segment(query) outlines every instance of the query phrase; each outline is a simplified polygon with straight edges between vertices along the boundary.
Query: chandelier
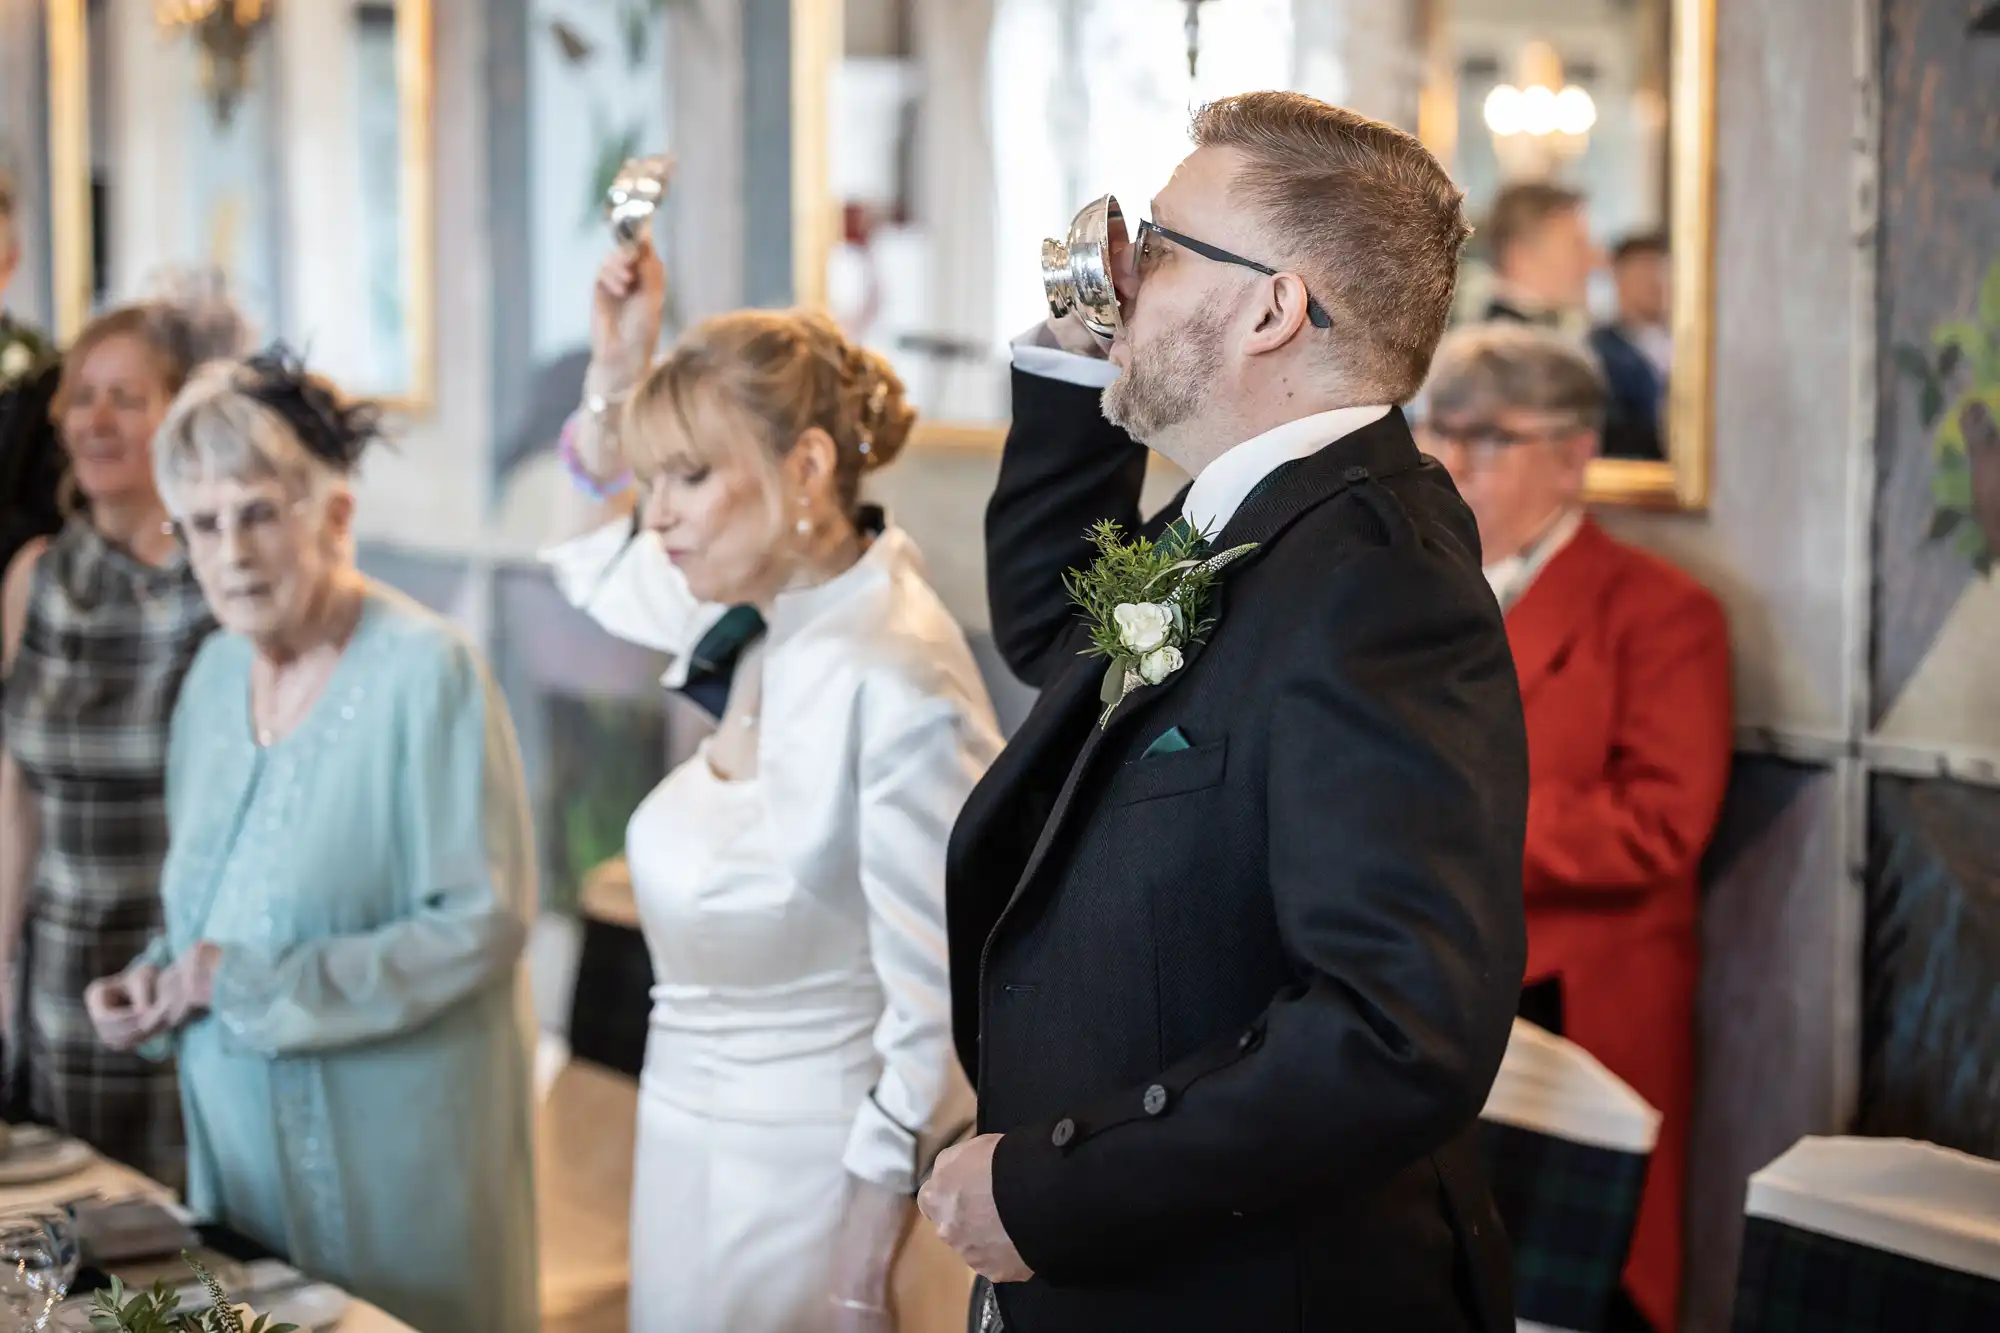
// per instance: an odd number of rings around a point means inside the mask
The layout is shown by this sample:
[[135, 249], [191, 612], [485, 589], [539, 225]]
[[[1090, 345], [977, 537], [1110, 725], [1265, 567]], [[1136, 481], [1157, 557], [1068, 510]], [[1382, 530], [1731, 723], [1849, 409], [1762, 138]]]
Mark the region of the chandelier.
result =
[[1556, 179], [1587, 151], [1591, 132], [1598, 120], [1598, 107], [1582, 81], [1566, 80], [1561, 59], [1547, 43], [1533, 42], [1521, 54], [1516, 82], [1496, 85], [1484, 101], [1484, 117], [1502, 178], [1523, 180]]
[[272, 0], [155, 0], [155, 21], [167, 30], [187, 29], [195, 39], [201, 58], [201, 81], [218, 124], [227, 125], [248, 83], [248, 59], [257, 33], [269, 21]]
[[1492, 89], [1483, 107], [1485, 122], [1497, 141], [1529, 139], [1542, 141], [1540, 146], [1558, 156], [1571, 157], [1582, 152], [1598, 116], [1595, 104], [1587, 89], [1564, 81], [1560, 57], [1545, 43], [1531, 43], [1521, 56], [1521, 86], [1503, 83]]

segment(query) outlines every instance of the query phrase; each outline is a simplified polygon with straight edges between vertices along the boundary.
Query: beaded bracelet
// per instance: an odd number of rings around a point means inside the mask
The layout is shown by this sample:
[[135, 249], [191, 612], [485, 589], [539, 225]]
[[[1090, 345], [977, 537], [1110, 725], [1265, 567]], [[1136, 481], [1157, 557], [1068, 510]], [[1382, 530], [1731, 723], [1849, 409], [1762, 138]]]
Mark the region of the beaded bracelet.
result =
[[633, 485], [633, 475], [629, 469], [609, 481], [599, 481], [583, 463], [576, 451], [576, 439], [580, 413], [573, 413], [566, 421], [558, 439], [557, 454], [573, 485], [583, 493], [598, 501], [607, 501], [627, 491]]

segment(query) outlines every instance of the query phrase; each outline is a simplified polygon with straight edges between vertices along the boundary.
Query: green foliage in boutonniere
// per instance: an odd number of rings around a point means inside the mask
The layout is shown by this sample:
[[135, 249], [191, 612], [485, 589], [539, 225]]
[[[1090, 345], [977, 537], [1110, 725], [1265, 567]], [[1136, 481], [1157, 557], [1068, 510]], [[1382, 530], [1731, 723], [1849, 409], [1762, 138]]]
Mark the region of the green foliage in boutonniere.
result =
[[1225, 566], [1256, 548], [1250, 543], [1211, 555], [1206, 540], [1183, 521], [1172, 522], [1157, 542], [1141, 537], [1128, 543], [1120, 525], [1106, 520], [1094, 526], [1087, 535], [1100, 554], [1087, 570], [1065, 575], [1066, 588], [1090, 625], [1090, 655], [1109, 659], [1101, 695], [1105, 708], [1099, 724], [1103, 725], [1121, 700], [1143, 684], [1159, 684], [1185, 664], [1185, 649], [1203, 639], [1214, 623], [1206, 613], [1215, 580]]
[[96, 1293], [90, 1317], [91, 1328], [99, 1333], [297, 1333], [296, 1325], [271, 1325], [269, 1315], [260, 1316], [247, 1327], [213, 1275], [194, 1257], [183, 1252], [182, 1259], [203, 1284], [213, 1304], [196, 1315], [180, 1311], [178, 1293], [162, 1278], [150, 1291], [130, 1294], [115, 1276], [107, 1289]]

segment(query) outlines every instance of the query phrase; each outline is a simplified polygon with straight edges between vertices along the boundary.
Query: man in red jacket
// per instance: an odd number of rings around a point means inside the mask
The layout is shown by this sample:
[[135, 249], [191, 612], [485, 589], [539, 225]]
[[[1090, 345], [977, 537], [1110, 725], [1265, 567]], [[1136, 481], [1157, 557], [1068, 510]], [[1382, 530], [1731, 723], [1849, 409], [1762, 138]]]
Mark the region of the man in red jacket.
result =
[[1445, 463], [1478, 520], [1486, 574], [1504, 610], [1526, 716], [1531, 774], [1524, 874], [1529, 953], [1521, 1015], [1578, 1042], [1663, 1113], [1619, 1305], [1606, 1329], [1676, 1331], [1683, 1246], [1682, 1211], [1694, 1076], [1694, 1010], [1698, 972], [1698, 862], [1715, 826], [1731, 764], [1732, 722], [1728, 629], [1717, 599], [1678, 568], [1608, 536], [1581, 508], [1586, 469], [1598, 446], [1608, 393], [1593, 360], [1562, 337], [1518, 324], [1467, 328], [1446, 342], [1434, 363], [1420, 445]]

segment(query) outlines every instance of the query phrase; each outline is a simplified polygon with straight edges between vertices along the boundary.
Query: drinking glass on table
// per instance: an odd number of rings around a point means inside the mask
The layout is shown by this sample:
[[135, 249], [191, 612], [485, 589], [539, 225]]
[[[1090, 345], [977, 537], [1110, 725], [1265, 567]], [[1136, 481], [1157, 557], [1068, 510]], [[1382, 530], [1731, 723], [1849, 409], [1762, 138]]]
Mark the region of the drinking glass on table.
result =
[[48, 1328], [55, 1308], [64, 1300], [80, 1266], [80, 1252], [72, 1222], [66, 1213], [57, 1210], [35, 1209], [0, 1214], [0, 1299], [10, 1311], [18, 1328], [40, 1331]]

